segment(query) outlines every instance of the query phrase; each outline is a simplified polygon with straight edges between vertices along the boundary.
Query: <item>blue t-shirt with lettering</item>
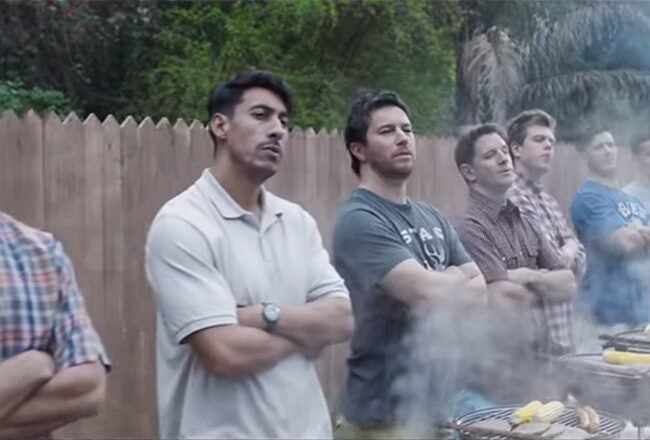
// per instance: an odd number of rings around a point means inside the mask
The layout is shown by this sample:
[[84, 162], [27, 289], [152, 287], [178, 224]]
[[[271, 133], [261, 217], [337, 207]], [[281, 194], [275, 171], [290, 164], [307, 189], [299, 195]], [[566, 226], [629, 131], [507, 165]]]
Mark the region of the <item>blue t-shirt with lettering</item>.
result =
[[581, 281], [577, 305], [579, 311], [590, 313], [596, 321], [602, 324], [610, 324], [623, 323], [631, 325], [639, 325], [647, 322], [649, 317], [648, 284], [646, 279], [648, 275], [648, 256], [643, 254], [626, 256], [613, 254], [605, 244], [605, 240], [619, 228], [630, 225], [648, 225], [648, 213], [642, 203], [636, 198], [618, 189], [587, 180], [579, 188], [570, 208], [571, 217], [578, 237], [587, 250], [587, 270]]

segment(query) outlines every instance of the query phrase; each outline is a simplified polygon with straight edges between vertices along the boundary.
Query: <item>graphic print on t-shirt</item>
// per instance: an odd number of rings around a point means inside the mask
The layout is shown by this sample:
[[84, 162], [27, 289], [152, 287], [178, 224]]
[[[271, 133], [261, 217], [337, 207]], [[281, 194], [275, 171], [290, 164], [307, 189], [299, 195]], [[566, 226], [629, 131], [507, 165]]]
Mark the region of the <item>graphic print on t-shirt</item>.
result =
[[627, 224], [634, 225], [645, 225], [647, 220], [647, 213], [646, 209], [642, 206], [632, 201], [622, 201], [617, 204], [617, 210], [623, 218]]
[[418, 228], [408, 228], [400, 230], [400, 235], [406, 244], [412, 246], [415, 240], [424, 254], [425, 258], [421, 262], [428, 270], [441, 270], [445, 269], [447, 256], [444, 244], [444, 233], [440, 227], [433, 227], [433, 235], [424, 227]]

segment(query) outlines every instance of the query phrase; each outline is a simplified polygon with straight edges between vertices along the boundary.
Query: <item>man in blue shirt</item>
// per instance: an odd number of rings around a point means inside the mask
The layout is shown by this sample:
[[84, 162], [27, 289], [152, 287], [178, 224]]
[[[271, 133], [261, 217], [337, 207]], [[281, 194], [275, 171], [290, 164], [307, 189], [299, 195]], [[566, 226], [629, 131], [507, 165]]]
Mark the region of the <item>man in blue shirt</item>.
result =
[[602, 129], [578, 141], [577, 147], [584, 157], [588, 168], [588, 177], [579, 188], [571, 206], [571, 217], [579, 238], [587, 250], [587, 270], [581, 283], [577, 309], [599, 325], [623, 327], [634, 327], [646, 323], [649, 317], [648, 287], [643, 278], [647, 276], [650, 232], [648, 213], [640, 201], [618, 189], [616, 174], [618, 148], [611, 133]]
[[638, 198], [644, 205], [647, 211], [650, 211], [650, 133], [646, 133], [640, 137], [630, 146], [634, 157], [634, 160], [637, 165], [637, 178], [625, 187], [624, 191], [629, 194]]

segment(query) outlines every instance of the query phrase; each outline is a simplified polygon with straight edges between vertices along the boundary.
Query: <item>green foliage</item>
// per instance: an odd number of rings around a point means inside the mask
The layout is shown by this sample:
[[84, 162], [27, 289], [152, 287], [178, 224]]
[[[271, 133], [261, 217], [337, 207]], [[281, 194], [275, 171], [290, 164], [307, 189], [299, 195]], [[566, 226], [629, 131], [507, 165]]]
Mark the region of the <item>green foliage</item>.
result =
[[60, 114], [64, 114], [71, 111], [71, 106], [69, 101], [62, 92], [54, 90], [44, 90], [38, 87], [34, 87], [30, 89], [26, 88], [22, 82], [17, 81], [0, 81], [0, 111], [8, 110], [12, 110], [18, 114], [22, 114], [28, 110], [33, 109], [38, 112], [42, 113], [48, 110], [53, 110]]
[[204, 119], [208, 92], [214, 83], [226, 80], [239, 71], [252, 68], [268, 69], [286, 78], [294, 89], [297, 99], [296, 113], [292, 123], [302, 126], [341, 128], [351, 99], [359, 88], [390, 88], [400, 93], [412, 108], [415, 126], [421, 131], [432, 131], [450, 122], [455, 73], [454, 38], [456, 30], [453, 18], [454, 6], [420, 1], [363, 1], [300, 0], [279, 2], [253, 1], [223, 2], [194, 2], [166, 10], [155, 43], [159, 56], [156, 63], [143, 77], [143, 88], [131, 103], [131, 111], [156, 116], [180, 117]]

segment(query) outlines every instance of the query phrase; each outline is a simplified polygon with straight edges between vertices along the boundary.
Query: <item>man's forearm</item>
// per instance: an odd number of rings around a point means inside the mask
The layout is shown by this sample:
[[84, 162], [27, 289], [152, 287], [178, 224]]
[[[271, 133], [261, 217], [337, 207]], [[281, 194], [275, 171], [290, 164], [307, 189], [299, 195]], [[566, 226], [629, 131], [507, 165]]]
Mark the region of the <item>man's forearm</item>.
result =
[[539, 271], [531, 271], [530, 276], [530, 280], [525, 284], [528, 286], [543, 299], [552, 302], [564, 302], [572, 300], [576, 292], [577, 288], [574, 275], [569, 269], [558, 270], [545, 272]]
[[[348, 339], [352, 331], [353, 321], [350, 304], [348, 298], [325, 298], [297, 306], [281, 306], [281, 315], [277, 327], [273, 329], [274, 334], [288, 338], [304, 348], [318, 349], [334, 343], [342, 342]], [[238, 315], [240, 325], [243, 325], [263, 329], [265, 325], [261, 316], [261, 306], [251, 306], [241, 311]]]
[[19, 354], [8, 359], [0, 363], [0, 421], [4, 418], [18, 407], [31, 394], [40, 387], [50, 380], [54, 373], [54, 362], [48, 354], [40, 351], [31, 350]]
[[75, 366], [63, 369], [25, 401], [13, 412], [0, 421], [0, 427], [6, 430], [23, 428], [27, 429], [31, 426], [51, 424], [56, 427], [81, 418], [95, 415], [98, 411], [104, 396], [105, 388], [105, 371], [103, 366], [98, 362]]
[[281, 360], [299, 352], [299, 348], [293, 341], [279, 335], [273, 335], [252, 326], [240, 325], [228, 325], [204, 329], [189, 336], [187, 341], [197, 355], [203, 366], [210, 373], [220, 377], [230, 377], [235, 378], [248, 377], [270, 367]]

